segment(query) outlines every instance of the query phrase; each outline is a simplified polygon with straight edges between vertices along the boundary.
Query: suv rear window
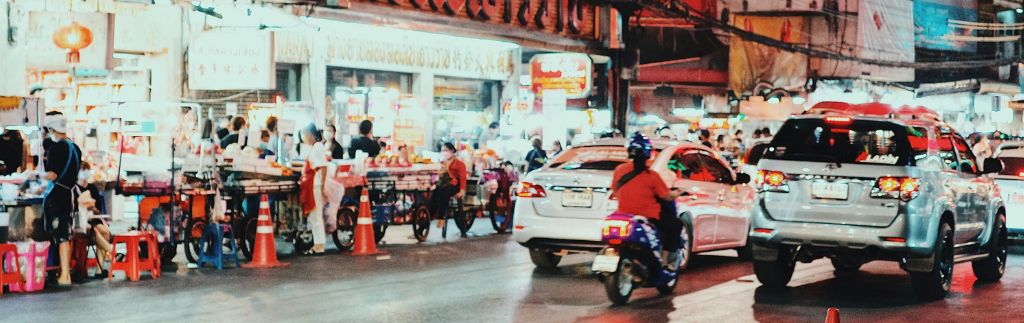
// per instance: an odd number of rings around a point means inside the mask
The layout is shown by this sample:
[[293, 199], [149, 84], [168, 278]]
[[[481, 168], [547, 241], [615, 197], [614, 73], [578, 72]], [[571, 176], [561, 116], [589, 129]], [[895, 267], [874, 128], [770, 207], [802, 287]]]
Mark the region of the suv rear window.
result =
[[569, 170], [579, 169], [600, 170], [613, 170], [619, 165], [629, 161], [628, 153], [625, 147], [621, 146], [585, 146], [581, 147], [575, 147], [565, 151], [556, 157], [551, 163], [549, 168], [559, 168]]
[[802, 161], [846, 163], [891, 165], [913, 165], [917, 156], [927, 152], [927, 132], [921, 128], [909, 127], [890, 122], [826, 117], [827, 118], [791, 119], [785, 123], [771, 142], [763, 158], [768, 159]]

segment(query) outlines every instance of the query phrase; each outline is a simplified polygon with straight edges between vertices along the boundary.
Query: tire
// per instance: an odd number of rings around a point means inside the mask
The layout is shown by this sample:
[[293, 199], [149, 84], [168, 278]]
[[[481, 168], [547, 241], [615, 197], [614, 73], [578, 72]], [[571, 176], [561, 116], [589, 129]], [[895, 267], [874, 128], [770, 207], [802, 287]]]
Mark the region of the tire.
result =
[[738, 248], [736, 249], [738, 258], [741, 260], [745, 261], [749, 261], [753, 259], [752, 252], [752, 247], [749, 242], [749, 238], [747, 243], [744, 247]]
[[242, 228], [242, 234], [237, 237], [240, 241], [241, 250], [246, 259], [252, 259], [255, 246], [255, 237], [257, 233], [258, 220], [257, 217], [246, 216], [241, 222]]
[[[503, 208], [499, 208], [495, 205], [491, 205], [489, 208], [489, 216], [493, 229], [499, 234], [509, 233], [512, 225], [512, 214], [510, 206], [511, 202], [506, 200], [505, 205], [507, 206]], [[491, 204], [497, 204], [496, 202]]]
[[204, 219], [190, 218], [187, 222], [184, 234], [184, 240], [185, 244], [184, 249], [185, 256], [190, 263], [196, 263], [200, 257], [198, 257], [202, 252], [202, 247], [200, 243], [201, 238], [204, 233], [206, 225], [206, 221]]
[[856, 273], [859, 271], [863, 264], [862, 262], [856, 259], [842, 258], [838, 257], [830, 258], [835, 273], [839, 275], [844, 275]]
[[467, 237], [467, 233], [475, 222], [477, 212], [473, 210], [467, 211], [462, 208], [460, 203], [460, 211], [455, 211], [458, 212], [454, 214], [456, 226], [459, 230], [460, 234], [463, 238]]
[[620, 260], [618, 269], [615, 273], [607, 274], [604, 280], [604, 284], [607, 297], [615, 305], [623, 305], [627, 303], [631, 295], [634, 288], [632, 280], [625, 271], [627, 270], [624, 260]]
[[755, 259], [753, 262], [754, 272], [758, 279], [765, 287], [774, 288], [778, 288], [785, 287], [791, 279], [795, 268], [795, 259], [793, 259], [793, 250], [787, 247], [783, 247], [778, 250], [778, 255], [775, 261], [760, 261]]
[[350, 251], [354, 245], [354, 236], [357, 217], [356, 213], [350, 208], [346, 207], [342, 207], [338, 212], [337, 221], [337, 228], [332, 235], [332, 240], [339, 251]]
[[942, 223], [939, 229], [933, 253], [935, 260], [931, 271], [922, 273], [911, 273], [911, 278], [913, 287], [918, 297], [925, 300], [935, 300], [944, 298], [948, 293], [952, 282], [954, 253], [953, 246], [953, 231], [948, 223]]
[[685, 220], [681, 220], [683, 228], [682, 227], [681, 233], [683, 241], [681, 245], [680, 253], [681, 261], [677, 272], [681, 272], [686, 269], [691, 258], [693, 254], [692, 251], [692, 228], [689, 223]]
[[552, 269], [557, 268], [562, 256], [555, 255], [549, 252], [537, 249], [530, 249], [530, 257], [532, 262], [534, 263], [536, 267], [544, 269]]
[[992, 231], [993, 233], [990, 244], [990, 257], [972, 262], [972, 268], [979, 281], [986, 282], [995, 282], [1000, 280], [1004, 273], [1008, 254], [1008, 238], [1004, 215], [1000, 214], [996, 218], [997, 227]]
[[172, 239], [158, 244], [158, 246], [161, 258], [161, 267], [173, 264], [173, 260], [177, 253], [177, 245]]
[[424, 242], [428, 239], [431, 225], [432, 218], [427, 207], [425, 205], [416, 206], [411, 212], [413, 217], [412, 222], [414, 237], [420, 242]]

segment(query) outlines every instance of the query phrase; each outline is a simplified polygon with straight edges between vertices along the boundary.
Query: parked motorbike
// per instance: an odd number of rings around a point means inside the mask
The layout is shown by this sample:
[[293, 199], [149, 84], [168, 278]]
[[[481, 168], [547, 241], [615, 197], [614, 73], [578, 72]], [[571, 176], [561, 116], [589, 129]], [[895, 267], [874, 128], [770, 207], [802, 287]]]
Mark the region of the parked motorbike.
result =
[[[663, 295], [671, 294], [678, 282], [678, 270], [671, 270], [662, 264], [662, 247], [656, 228], [645, 217], [615, 212], [606, 218], [602, 230], [602, 239], [608, 246], [601, 250], [593, 262], [592, 269], [604, 283], [607, 296], [614, 305], [622, 305], [627, 303], [634, 289], [654, 287]], [[679, 268], [681, 257], [675, 257], [673, 268]]]

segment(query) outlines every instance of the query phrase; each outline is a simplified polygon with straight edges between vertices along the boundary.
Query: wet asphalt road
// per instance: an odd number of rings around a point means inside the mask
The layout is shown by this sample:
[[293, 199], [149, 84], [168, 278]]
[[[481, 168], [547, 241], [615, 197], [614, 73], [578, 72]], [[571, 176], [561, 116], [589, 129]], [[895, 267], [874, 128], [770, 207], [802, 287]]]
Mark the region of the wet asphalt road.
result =
[[483, 222], [473, 228], [479, 236], [466, 240], [433, 238], [429, 244], [409, 244], [407, 227], [394, 227], [388, 233], [387, 256], [357, 257], [337, 253], [322, 257], [289, 258], [290, 267], [260, 270], [244, 269], [179, 269], [153, 281], [143, 274], [143, 281], [131, 283], [120, 277], [77, 285], [69, 290], [51, 290], [36, 294], [5, 294], [0, 297], [0, 322], [53, 322], [70, 320], [100, 322], [449, 322], [822, 322], [827, 306], [839, 307], [844, 322], [1023, 322], [1018, 303], [1024, 296], [1024, 259], [1019, 250], [1011, 256], [1006, 276], [997, 284], [976, 284], [969, 265], [956, 266], [954, 292], [943, 301], [921, 302], [914, 297], [907, 276], [894, 264], [882, 262], [868, 263], [858, 275], [836, 278], [828, 261], [800, 264], [788, 289], [772, 290], [760, 287], [753, 276], [750, 263], [737, 260], [730, 251], [695, 257], [674, 295], [659, 298], [653, 288], [637, 291], [628, 306], [611, 307], [598, 280], [589, 271], [590, 255], [568, 256], [556, 271], [535, 270], [525, 249], [510, 241], [508, 235], [490, 235]]

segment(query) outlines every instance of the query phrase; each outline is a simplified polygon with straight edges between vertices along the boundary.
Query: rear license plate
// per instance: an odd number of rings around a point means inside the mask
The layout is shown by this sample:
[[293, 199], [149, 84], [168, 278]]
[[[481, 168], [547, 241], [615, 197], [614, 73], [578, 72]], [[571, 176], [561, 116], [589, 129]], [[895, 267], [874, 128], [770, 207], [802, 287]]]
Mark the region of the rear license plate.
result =
[[827, 199], [844, 200], [848, 199], [849, 185], [846, 183], [815, 182], [812, 185], [812, 197], [818, 199]]
[[589, 192], [584, 192], [564, 191], [562, 195], [562, 206], [567, 207], [581, 207], [588, 208], [592, 206], [593, 193]]
[[596, 272], [614, 272], [617, 270], [620, 257], [619, 256], [599, 255], [595, 257], [592, 266], [592, 270]]

